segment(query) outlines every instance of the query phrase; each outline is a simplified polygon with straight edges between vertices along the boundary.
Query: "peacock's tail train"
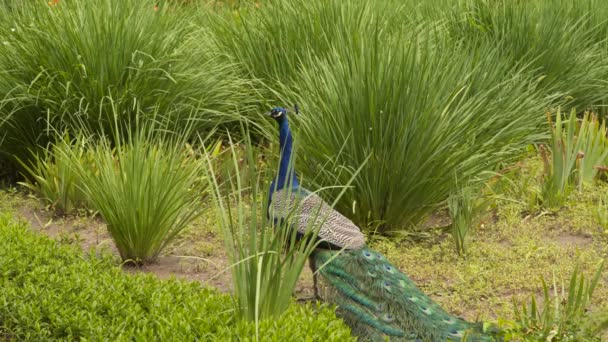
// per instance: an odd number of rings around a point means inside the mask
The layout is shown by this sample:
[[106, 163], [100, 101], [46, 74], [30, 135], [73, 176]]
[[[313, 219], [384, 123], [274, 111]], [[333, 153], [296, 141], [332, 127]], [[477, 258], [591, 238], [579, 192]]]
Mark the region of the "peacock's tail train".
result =
[[366, 247], [356, 250], [333, 251], [326, 249], [314, 250], [312, 260], [324, 285], [321, 289], [322, 296], [327, 301], [337, 305], [340, 315], [351, 327], [354, 334], [372, 341], [384, 341], [387, 337], [392, 341], [494, 341], [490, 332], [484, 332], [482, 323], [471, 323], [449, 314], [422, 292], [409, 278], [390, 263], [379, 253]]

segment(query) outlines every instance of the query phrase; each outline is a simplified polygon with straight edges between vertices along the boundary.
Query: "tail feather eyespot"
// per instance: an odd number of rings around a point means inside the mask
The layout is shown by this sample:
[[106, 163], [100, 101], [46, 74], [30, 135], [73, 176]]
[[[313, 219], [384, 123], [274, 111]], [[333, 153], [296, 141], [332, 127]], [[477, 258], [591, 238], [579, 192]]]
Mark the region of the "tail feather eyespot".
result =
[[391, 285], [392, 284], [388, 281], [383, 281], [382, 283], [382, 287], [386, 290], [390, 292], [392, 290]]
[[382, 316], [382, 320], [388, 323], [390, 323], [394, 321], [395, 319], [393, 315], [389, 313], [387, 313]]
[[449, 317], [448, 318], [444, 318], [443, 321], [448, 324], [453, 324], [457, 322], [453, 319], [454, 318]]
[[464, 331], [460, 330], [454, 330], [449, 332], [450, 337], [455, 337], [460, 338], [464, 337]]
[[420, 307], [421, 311], [427, 315], [431, 315], [432, 314], [432, 310], [430, 308], [426, 307]]

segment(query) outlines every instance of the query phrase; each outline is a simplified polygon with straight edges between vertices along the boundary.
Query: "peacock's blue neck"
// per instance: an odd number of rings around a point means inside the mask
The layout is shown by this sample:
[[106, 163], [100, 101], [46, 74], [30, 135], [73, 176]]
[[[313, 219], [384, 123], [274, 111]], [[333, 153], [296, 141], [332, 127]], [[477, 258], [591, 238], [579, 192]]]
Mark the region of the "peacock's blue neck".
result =
[[300, 186], [295, 172], [292, 164], [290, 169], [290, 162], [292, 158], [292, 150], [293, 140], [287, 119], [286, 118], [279, 122], [280, 146], [280, 150], [281, 154], [278, 175], [273, 182], [271, 186], [271, 192], [285, 188], [287, 186], [294, 188]]

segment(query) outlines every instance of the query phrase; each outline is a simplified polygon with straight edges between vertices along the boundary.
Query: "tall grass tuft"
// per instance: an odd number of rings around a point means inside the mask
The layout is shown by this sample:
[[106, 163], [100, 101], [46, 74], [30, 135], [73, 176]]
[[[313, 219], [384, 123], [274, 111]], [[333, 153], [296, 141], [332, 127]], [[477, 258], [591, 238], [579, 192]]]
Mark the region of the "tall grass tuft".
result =
[[520, 333], [511, 337], [527, 337], [531, 339], [548, 341], [565, 339], [574, 337], [573, 340], [590, 340], [597, 337], [596, 332], [590, 336], [589, 332], [597, 331], [598, 325], [606, 325], [606, 321], [602, 322], [596, 322], [597, 326], [589, 326], [590, 321], [588, 312], [591, 299], [594, 291], [601, 277], [604, 266], [604, 260], [599, 265], [594, 277], [588, 280], [580, 271], [577, 264], [571, 275], [567, 290], [562, 282], [560, 291], [554, 276], [553, 283], [553, 295], [549, 294], [549, 288], [542, 278], [543, 292], [543, 300], [538, 304], [536, 299], [533, 295], [529, 305], [513, 301], [515, 318], [519, 325]]
[[211, 21], [209, 28], [213, 33], [218, 45], [234, 63], [238, 64], [243, 75], [263, 81], [268, 88], [260, 90], [266, 98], [284, 94], [280, 89], [288, 84], [297, 84], [299, 80], [299, 71], [308, 67], [313, 60], [307, 57], [315, 56], [320, 57], [330, 55], [335, 44], [349, 44], [360, 39], [371, 28], [378, 26], [380, 22], [387, 22], [383, 25], [386, 35], [407, 23], [404, 19], [408, 7], [396, 1], [376, 2], [357, 0], [345, 2], [340, 0], [320, 1], [272, 1], [266, 1], [258, 7], [244, 8], [237, 12], [225, 11], [203, 16], [204, 21]]
[[556, 104], [568, 104], [580, 108], [585, 108], [606, 103], [606, 83], [602, 80], [606, 79], [608, 69], [603, 57], [606, 53], [604, 44], [608, 22], [606, 18], [608, 7], [604, 2], [595, 0], [578, 2], [563, 0], [541, 1], [500, 1], [468, 0], [459, 2], [447, 16], [447, 25], [453, 38], [457, 40], [462, 39], [469, 44], [500, 48], [502, 52], [501, 57], [514, 65], [527, 64], [534, 72], [534, 77], [539, 79], [540, 90], [547, 95], [555, 95]]
[[[296, 283], [313, 249], [317, 246], [316, 237], [323, 218], [307, 227], [307, 233], [299, 238], [296, 229], [291, 229], [291, 225], [298, 220], [296, 211], [284, 213], [285, 222], [275, 222], [269, 218], [272, 214], [267, 207], [268, 203], [270, 183], [275, 168], [262, 168], [254, 156], [248, 134], [244, 134], [246, 141], [239, 147], [231, 140], [229, 149], [232, 160], [223, 168], [224, 176], [224, 184], [218, 183], [212, 158], [208, 155], [208, 178], [212, 180], [212, 194], [224, 235], [225, 246], [230, 261], [233, 280], [235, 308], [240, 319], [255, 321], [257, 328], [260, 321], [267, 318], [280, 316], [291, 302]], [[243, 148], [246, 152], [245, 160], [241, 161], [237, 150]], [[256, 327], [256, 340], [260, 338]]]
[[232, 264], [231, 270], [233, 278], [235, 305], [239, 318], [257, 322], [265, 318], [280, 315], [289, 306], [293, 289], [310, 253], [314, 247], [314, 242], [296, 244], [295, 230], [279, 229], [268, 218], [267, 205], [270, 173], [259, 170], [259, 166], [253, 155], [251, 141], [246, 137], [245, 147], [247, 168], [243, 168], [242, 162], [238, 158], [238, 146], [230, 139], [230, 151], [231, 161], [224, 165], [224, 185], [218, 182], [210, 157], [208, 155], [208, 178], [212, 180], [213, 196], [224, 235], [224, 239], [229, 259]]
[[200, 212], [200, 199], [205, 194], [208, 183], [202, 175], [201, 162], [196, 159], [186, 140], [190, 132], [171, 133], [155, 121], [144, 121], [122, 135], [119, 130], [114, 130], [114, 148], [108, 138], [103, 137], [88, 145], [96, 170], [89, 169], [86, 164], [81, 164], [78, 156], [69, 150], [67, 155], [82, 180], [82, 189], [96, 209], [102, 216], [123, 260], [140, 264], [154, 261], [162, 251]]
[[231, 112], [237, 106], [242, 109], [246, 108], [248, 83], [234, 76], [233, 67], [221, 57], [206, 31], [193, 25], [191, 10], [163, 5], [156, 12], [153, 2], [134, 0], [115, 1], [109, 0], [88, 1], [61, 1], [50, 6], [44, 1], [25, 1], [13, 4], [11, 9], [0, 5], [0, 96], [4, 104], [0, 113], [0, 122], [6, 130], [5, 142], [0, 148], [7, 154], [16, 154], [25, 159], [36, 144], [45, 145], [46, 128], [50, 125], [60, 130], [77, 122], [86, 123], [92, 131], [108, 130], [113, 122], [114, 106], [122, 122], [134, 122], [139, 109], [149, 112], [163, 112], [178, 128], [191, 116], [198, 117], [197, 128], [203, 130], [212, 129], [220, 121], [239, 117], [216, 114]]
[[[517, 156], [526, 146], [542, 137], [543, 109], [547, 102], [536, 90], [537, 84], [523, 68], [515, 69], [507, 62], [499, 58], [500, 51], [482, 48], [466, 51], [466, 46], [445, 36], [442, 26], [433, 29], [427, 27], [406, 31], [387, 40], [376, 30], [370, 29], [353, 48], [337, 42], [329, 58], [316, 58], [309, 68], [301, 71], [301, 80], [286, 96], [297, 100], [304, 113], [299, 120], [303, 159], [302, 170], [311, 178], [315, 174], [320, 184], [344, 184], [350, 176], [348, 170], [353, 170], [370, 158], [353, 182], [353, 187], [339, 203], [340, 211], [350, 216], [360, 227], [380, 223], [380, 231], [408, 229], [419, 222], [455, 189], [455, 178], [465, 182], [482, 171], [492, 169], [496, 164]], [[330, 158], [341, 168], [318, 170]]]
[[474, 230], [479, 223], [481, 216], [490, 202], [486, 199], [481, 197], [479, 193], [475, 193], [479, 190], [471, 186], [466, 186], [454, 193], [450, 194], [447, 200], [449, 213], [452, 220], [451, 227], [451, 232], [457, 254], [463, 256], [465, 255], [468, 249], [470, 231]]
[[72, 163], [76, 162], [84, 168], [94, 173], [96, 166], [93, 162], [91, 152], [88, 148], [86, 139], [81, 135], [71, 139], [69, 134], [55, 136], [55, 142], [43, 150], [42, 154], [34, 152], [29, 165], [23, 162], [22, 167], [27, 173], [23, 185], [33, 191], [58, 214], [69, 214], [81, 209], [92, 209], [92, 205], [82, 189], [82, 180]]

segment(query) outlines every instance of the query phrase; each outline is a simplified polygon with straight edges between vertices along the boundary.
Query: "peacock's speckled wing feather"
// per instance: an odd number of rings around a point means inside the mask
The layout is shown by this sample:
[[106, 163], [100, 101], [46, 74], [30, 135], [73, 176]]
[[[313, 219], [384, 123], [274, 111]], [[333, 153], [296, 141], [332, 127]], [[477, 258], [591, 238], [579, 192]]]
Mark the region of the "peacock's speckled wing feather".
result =
[[351, 221], [333, 209], [319, 196], [303, 188], [296, 189], [282, 189], [273, 193], [272, 198], [272, 207], [271, 214], [274, 219], [281, 220], [285, 219], [289, 215], [294, 215], [293, 221], [298, 231], [303, 234], [312, 227], [322, 224], [318, 234], [319, 239], [341, 248], [352, 249], [362, 248], [365, 244], [365, 237], [358, 227]]
[[365, 339], [374, 341], [383, 340], [387, 337], [392, 341], [461, 341], [465, 335], [467, 341], [494, 341], [490, 334], [484, 333], [481, 323], [469, 323], [460, 318], [450, 315], [421, 291], [417, 287], [410, 279], [391, 264], [380, 254], [366, 247], [357, 250], [333, 251], [319, 248], [313, 252], [312, 259], [322, 278], [324, 285], [320, 290], [325, 300], [336, 304], [340, 313], [352, 328], [354, 333]]

